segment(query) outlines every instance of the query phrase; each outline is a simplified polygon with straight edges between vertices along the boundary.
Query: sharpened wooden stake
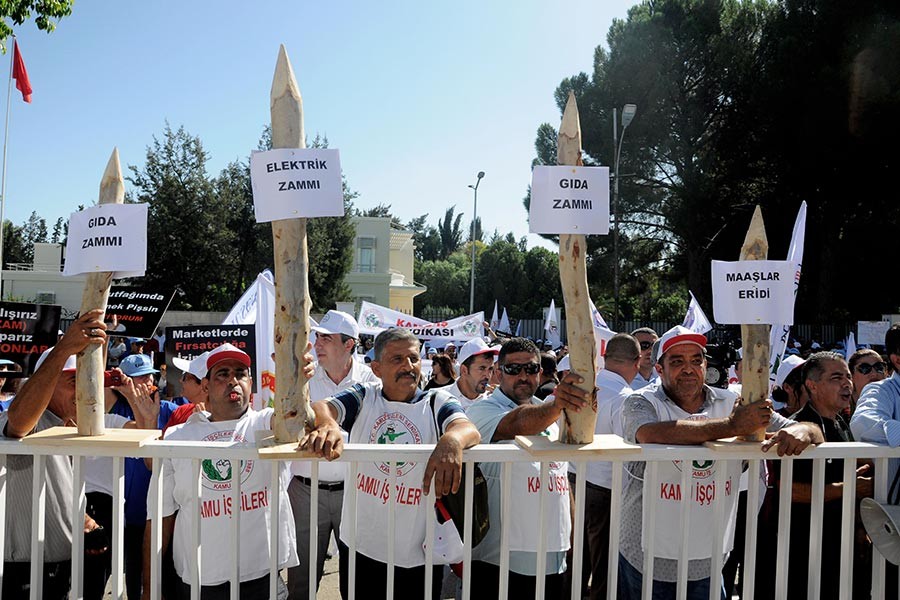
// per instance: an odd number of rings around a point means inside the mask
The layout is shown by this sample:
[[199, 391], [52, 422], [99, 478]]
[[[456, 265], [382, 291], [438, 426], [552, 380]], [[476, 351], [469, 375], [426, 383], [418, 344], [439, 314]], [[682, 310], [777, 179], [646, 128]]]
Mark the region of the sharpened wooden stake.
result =
[[[769, 387], [770, 325], [756, 324], [741, 324], [742, 342], [742, 404], [764, 401], [768, 398]], [[740, 253], [740, 261], [767, 260], [768, 243], [760, 207], [756, 206], [755, 210]], [[743, 437], [747, 441], [762, 441], [766, 435], [764, 428], [754, 434]]]
[[[308, 282], [307, 218], [297, 218], [273, 221], [276, 307], [274, 331], [276, 376], [274, 434], [277, 443], [289, 443], [297, 441], [304, 430], [314, 428], [315, 416], [310, 406], [307, 380], [303, 374], [304, 358], [309, 337], [309, 316], [311, 305]], [[305, 148], [305, 141], [301, 95], [285, 47], [281, 44], [275, 70], [270, 96], [272, 139], [272, 148]]]
[[[586, 273], [586, 235], [576, 234], [561, 234], [559, 244], [559, 259], [560, 277], [566, 311], [566, 319], [571, 370], [585, 378], [580, 388], [593, 391], [596, 378], [596, 350]], [[582, 166], [580, 121], [574, 93], [570, 90], [558, 136], [558, 165]], [[578, 413], [566, 411], [560, 437], [561, 441], [571, 444], [584, 444], [593, 442], [597, 415], [597, 401], [592, 397], [592, 402]]]
[[[76, 358], [76, 413], [78, 434], [84, 436], [96, 436], [105, 434], [104, 415], [106, 411], [104, 397], [104, 377], [105, 365], [103, 345], [89, 344]], [[87, 274], [80, 311], [81, 314], [96, 309], [106, 310], [113, 272], [99, 272]], [[125, 189], [120, 166], [118, 151], [114, 148], [101, 180], [98, 204], [123, 204]]]

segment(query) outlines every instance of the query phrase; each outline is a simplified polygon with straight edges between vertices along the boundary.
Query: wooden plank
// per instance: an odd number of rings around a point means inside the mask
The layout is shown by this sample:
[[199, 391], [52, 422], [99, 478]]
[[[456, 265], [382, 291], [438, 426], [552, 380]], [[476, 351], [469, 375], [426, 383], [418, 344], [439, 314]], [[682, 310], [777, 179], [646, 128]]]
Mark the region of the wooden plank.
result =
[[[584, 460], [598, 460], [605, 456], [610, 457], [624, 453], [631, 454], [642, 451], [640, 446], [627, 443], [620, 437], [614, 434], [593, 434], [591, 442], [565, 449], [573, 450], [577, 453], [586, 455]], [[536, 457], [558, 454], [561, 449], [556, 440], [541, 435], [525, 436], [520, 435], [515, 437], [516, 444]]]
[[[770, 331], [772, 325], [741, 324], [742, 340], [742, 389], [741, 400], [742, 404], [764, 401], [768, 398], [769, 390]], [[740, 261], [766, 260], [768, 252], [768, 243], [760, 207], [756, 206], [740, 254]], [[766, 428], [762, 428], [753, 434], [744, 437], [748, 441], [763, 441]]]
[[[298, 441], [302, 431], [314, 428], [315, 416], [309, 404], [307, 380], [303, 374], [304, 358], [309, 337], [309, 316], [311, 301], [308, 290], [308, 258], [306, 218], [272, 221], [274, 252], [276, 307], [274, 325], [276, 376], [274, 432], [277, 440], [284, 443]], [[281, 44], [270, 94], [272, 148], [305, 148], [302, 99], [285, 47]]]
[[[571, 370], [584, 378], [582, 389], [592, 392], [596, 378], [596, 348], [586, 271], [586, 239], [584, 235], [561, 234], [559, 244], [559, 261], [560, 279], [565, 305], [568, 342]], [[574, 93], [570, 91], [559, 131], [557, 164], [562, 165], [582, 166], [580, 121]], [[580, 413], [565, 411], [560, 437], [566, 444], [588, 444], [593, 442], [597, 415], [597, 404], [594, 398]]]
[[[102, 435], [105, 430], [104, 415], [106, 411], [104, 399], [104, 389], [105, 353], [104, 344], [95, 344], [91, 343], [76, 357], [76, 419], [78, 431], [81, 435], [88, 436]], [[106, 310], [110, 287], [113, 277], [113, 272], [88, 273], [85, 281], [80, 312], [81, 314], [96, 309]], [[114, 148], [101, 181], [98, 204], [123, 204], [125, 191], [117, 149]]]
[[298, 442], [283, 443], [279, 443], [274, 435], [269, 435], [257, 441], [258, 452], [260, 460], [291, 460], [314, 459], [319, 458], [314, 452], [306, 450], [302, 451], [298, 449]]
[[163, 433], [159, 430], [133, 429], [110, 429], [101, 434], [86, 436], [79, 433], [77, 427], [67, 427], [57, 426], [31, 434], [22, 439], [23, 444], [65, 447], [88, 447], [100, 445], [106, 445], [118, 448], [138, 448], [144, 446], [146, 442], [160, 438]]

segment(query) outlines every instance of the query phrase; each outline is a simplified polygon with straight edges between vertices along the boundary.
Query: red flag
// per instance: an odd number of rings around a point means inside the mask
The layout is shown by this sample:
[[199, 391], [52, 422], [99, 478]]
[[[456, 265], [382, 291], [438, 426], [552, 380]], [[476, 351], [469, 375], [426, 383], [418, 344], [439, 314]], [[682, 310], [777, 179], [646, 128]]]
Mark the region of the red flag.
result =
[[32, 89], [24, 62], [18, 46], [17, 41], [14, 41], [14, 51], [12, 76], [16, 81], [16, 87], [22, 94], [23, 100], [27, 103], [31, 103]]

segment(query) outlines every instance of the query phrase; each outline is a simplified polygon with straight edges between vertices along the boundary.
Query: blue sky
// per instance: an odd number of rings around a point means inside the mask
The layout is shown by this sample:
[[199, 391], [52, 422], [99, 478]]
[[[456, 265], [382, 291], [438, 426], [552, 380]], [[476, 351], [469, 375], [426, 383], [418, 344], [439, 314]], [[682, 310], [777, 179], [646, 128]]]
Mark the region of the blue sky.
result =
[[[231, 160], [245, 160], [269, 118], [269, 92], [279, 44], [285, 43], [303, 95], [307, 137], [322, 132], [340, 152], [343, 170], [361, 209], [387, 203], [404, 222], [427, 212], [433, 224], [451, 204], [464, 213], [466, 228], [471, 218], [473, 184], [478, 170], [487, 173], [479, 188], [478, 209], [485, 230], [526, 235], [528, 226], [521, 200], [529, 183], [535, 131], [543, 121], [558, 125], [560, 114], [553, 100], [553, 91], [563, 77], [591, 69], [594, 47], [604, 43], [612, 18], [624, 18], [633, 0], [575, 0], [564, 5], [534, 0], [499, 2], [231, 2], [164, 2], [76, 2], [72, 16], [59, 22], [57, 30], [48, 35], [27, 22], [16, 30], [34, 91], [30, 106], [13, 90], [5, 218], [19, 225], [35, 210], [52, 226], [58, 216], [66, 218], [78, 205], [96, 202], [101, 175], [114, 145], [118, 147], [123, 165], [142, 165], [153, 135], [160, 136], [166, 122], [200, 137], [210, 155], [209, 172], [215, 174]], [[529, 235], [529, 245], [541, 243], [537, 236]]]

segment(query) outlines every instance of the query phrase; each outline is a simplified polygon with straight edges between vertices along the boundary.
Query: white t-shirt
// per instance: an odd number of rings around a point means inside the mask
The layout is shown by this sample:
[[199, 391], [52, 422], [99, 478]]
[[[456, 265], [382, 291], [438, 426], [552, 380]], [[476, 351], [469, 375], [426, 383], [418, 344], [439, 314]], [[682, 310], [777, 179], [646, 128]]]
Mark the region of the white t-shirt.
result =
[[[622, 376], [606, 369], [598, 371], [596, 380], [597, 390], [598, 415], [596, 420], [595, 433], [600, 434], [615, 434], [623, 437], [621, 414], [624, 401], [633, 393], [632, 389]], [[612, 489], [612, 463], [607, 461], [592, 461], [587, 464], [586, 481], [608, 489]]]
[[[201, 516], [201, 542], [204, 549], [201, 562], [201, 581], [203, 585], [216, 585], [229, 581], [231, 575], [230, 560], [225, 560], [231, 550], [231, 491], [232, 463], [227, 460], [203, 460], [201, 466], [202, 492], [198, 508], [192, 498], [192, 490], [197, 484], [192, 479], [192, 459], [173, 459], [163, 460], [163, 516], [169, 516], [178, 511], [173, 538], [174, 562], [178, 575], [186, 581], [190, 575], [193, 546], [191, 542], [192, 521], [199, 512]], [[269, 574], [269, 530], [274, 523], [279, 529], [278, 568], [298, 565], [293, 515], [286, 495], [290, 474], [286, 464], [282, 463], [280, 481], [281, 492], [270, 489], [271, 471], [269, 464], [255, 460], [241, 461], [241, 511], [240, 580], [247, 581]], [[238, 420], [211, 422], [205, 412], [194, 413], [185, 423], [168, 429], [164, 439], [231, 443], [228, 445], [255, 446], [255, 432], [269, 429], [274, 409], [268, 408], [261, 411], [249, 410]], [[281, 493], [278, 518], [273, 519], [268, 508], [273, 493]]]
[[489, 395], [486, 393], [481, 394], [474, 399], [470, 399], [465, 396], [459, 388], [458, 385], [459, 378], [451, 385], [440, 388], [457, 399], [460, 403], [464, 410], [468, 410], [471, 405], [480, 400], [485, 398]]
[[[346, 377], [337, 384], [329, 377], [324, 368], [317, 364], [313, 378], [309, 380], [309, 398], [311, 402], [327, 399], [357, 383], [378, 382], [377, 378], [368, 366], [361, 362], [354, 360]], [[336, 482], [345, 480], [347, 471], [347, 463], [337, 462], [319, 461], [319, 482]], [[311, 461], [291, 461], [290, 466], [293, 475], [311, 478], [312, 472]]]
[[[349, 430], [350, 443], [387, 444], [435, 444], [451, 422], [467, 418], [458, 401], [440, 390], [418, 392], [411, 402], [397, 402], [384, 399], [380, 382], [356, 385], [330, 399], [329, 403], [338, 411], [338, 423]], [[356, 519], [357, 551], [372, 559], [386, 563], [388, 559], [388, 507], [390, 466], [383, 462], [360, 462], [355, 483], [357, 490], [357, 515], [347, 514], [349, 486], [345, 486], [342, 523], [351, 523]], [[426, 463], [395, 462], [396, 479], [394, 545], [396, 566], [405, 568], [425, 565], [423, 546], [425, 540], [426, 520], [430, 512], [421, 506], [424, 495], [422, 488]], [[347, 544], [346, 528], [342, 526], [341, 539]], [[434, 395], [434, 412], [429, 400]]]
[[[84, 473], [85, 493], [100, 492], [113, 496], [113, 457], [85, 457]], [[122, 415], [108, 413], [104, 415], [105, 427], [111, 429], [123, 428], [130, 420]]]

